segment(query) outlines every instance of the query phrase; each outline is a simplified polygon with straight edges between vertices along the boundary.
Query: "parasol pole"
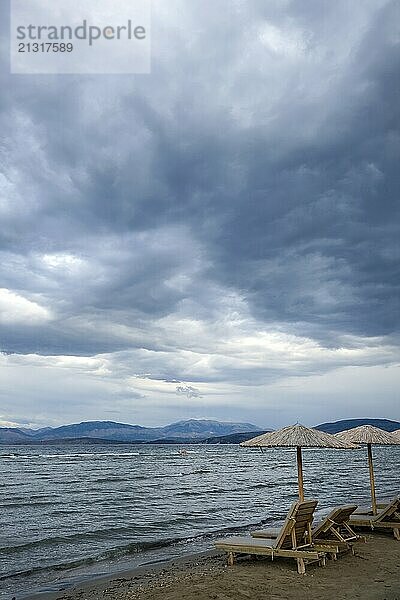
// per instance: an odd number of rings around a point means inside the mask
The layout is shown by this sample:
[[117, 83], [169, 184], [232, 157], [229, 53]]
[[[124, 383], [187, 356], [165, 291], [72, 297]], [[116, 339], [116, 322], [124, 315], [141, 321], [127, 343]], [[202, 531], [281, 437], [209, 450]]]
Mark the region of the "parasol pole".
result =
[[377, 515], [377, 508], [375, 488], [374, 473], [373, 467], [372, 452], [371, 443], [367, 443], [368, 457], [369, 469], [370, 481], [371, 491], [372, 505], [372, 509], [373, 515]]
[[299, 497], [300, 501], [304, 501], [304, 493], [303, 480], [302, 459], [302, 454], [301, 447], [297, 445], [297, 459], [298, 477]]

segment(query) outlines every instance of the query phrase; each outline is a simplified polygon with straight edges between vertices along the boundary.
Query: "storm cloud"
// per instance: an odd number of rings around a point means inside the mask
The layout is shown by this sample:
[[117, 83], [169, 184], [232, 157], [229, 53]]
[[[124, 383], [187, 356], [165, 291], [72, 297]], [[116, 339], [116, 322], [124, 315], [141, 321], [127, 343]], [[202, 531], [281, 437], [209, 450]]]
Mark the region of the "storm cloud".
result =
[[[353, 369], [360, 399], [370, 369], [386, 369], [389, 384], [374, 406], [372, 399], [365, 416], [398, 417], [392, 372], [398, 373], [399, 291], [399, 70], [398, 7], [395, 2], [368, 0], [362, 3], [334, 2], [173, 0], [167, 3], [155, 0], [153, 11], [151, 76], [11, 76], [5, 60], [1, 65], [0, 282], [0, 338], [4, 371], [0, 420], [7, 422], [53, 423], [82, 418], [106, 418], [109, 410], [124, 420], [158, 424], [179, 416], [246, 417], [245, 408], [263, 425], [280, 424], [293, 412], [293, 402], [275, 390], [296, 380], [301, 406], [295, 416], [313, 423], [315, 407], [301, 393], [303, 382], [327, 376], [334, 390], [338, 369]], [[347, 403], [340, 386], [326, 408], [326, 418], [364, 415], [362, 402]], [[270, 417], [276, 397], [283, 415]], [[61, 406], [71, 400], [74, 411]]]

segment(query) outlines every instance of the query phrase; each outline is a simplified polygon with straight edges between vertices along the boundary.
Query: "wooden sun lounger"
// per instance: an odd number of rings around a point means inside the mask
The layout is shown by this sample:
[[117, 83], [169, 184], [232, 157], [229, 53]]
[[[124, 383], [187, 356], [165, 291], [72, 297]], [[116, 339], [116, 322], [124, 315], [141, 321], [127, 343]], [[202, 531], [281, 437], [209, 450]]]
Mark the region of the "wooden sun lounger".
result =
[[235, 556], [239, 554], [262, 556], [281, 557], [292, 558], [296, 560], [299, 574], [304, 574], [306, 563], [317, 562], [325, 566], [326, 552], [317, 550], [309, 543], [303, 543], [305, 532], [312, 521], [317, 501], [299, 501], [293, 504], [282, 527], [275, 540], [257, 539], [250, 536], [232, 537], [215, 541], [215, 547], [226, 552], [228, 556], [228, 565], [233, 565]]
[[[357, 535], [351, 528], [348, 523], [351, 513], [352, 515], [357, 507], [356, 505], [346, 505], [333, 509], [314, 529], [308, 528], [304, 535], [304, 541], [311, 541], [315, 549], [327, 550], [335, 559], [337, 554], [343, 551], [353, 550], [353, 543], [364, 539]], [[273, 539], [277, 537], [280, 528], [270, 528], [266, 530], [251, 531], [251, 535], [256, 538]]]
[[354, 554], [353, 544], [361, 541], [366, 542], [365, 538], [358, 535], [351, 527], [349, 522], [351, 517], [357, 508], [357, 505], [343, 505], [332, 510], [311, 532], [313, 544], [320, 545], [337, 543], [340, 551], [350, 550]]
[[400, 496], [391, 501], [384, 509], [379, 511], [377, 515], [359, 514], [352, 515], [349, 522], [350, 526], [357, 528], [365, 528], [373, 530], [375, 529], [392, 530], [395, 538], [400, 541]]
[[[372, 506], [359, 506], [356, 510], [354, 514], [357, 515], [361, 514], [362, 515], [373, 515], [373, 511]], [[378, 512], [382, 511], [382, 510], [386, 509], [390, 502], [384, 502], [380, 503], [377, 503], [377, 508]]]

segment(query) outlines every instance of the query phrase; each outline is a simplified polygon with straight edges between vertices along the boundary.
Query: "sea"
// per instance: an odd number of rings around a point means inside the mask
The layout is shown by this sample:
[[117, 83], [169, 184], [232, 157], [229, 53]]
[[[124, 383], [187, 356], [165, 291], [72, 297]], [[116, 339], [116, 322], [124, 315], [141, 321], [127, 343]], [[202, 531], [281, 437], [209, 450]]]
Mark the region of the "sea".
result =
[[[114, 574], [143, 565], [150, 565], [212, 548], [214, 539], [233, 533], [243, 533], [261, 525], [275, 525], [282, 521], [290, 505], [297, 497], [296, 453], [291, 449], [248, 449], [233, 445], [185, 445], [186, 455], [178, 445], [80, 445], [50, 446], [0, 446], [0, 599], [24, 600], [41, 593], [66, 589], [90, 578]], [[348, 502], [366, 505], [369, 501], [369, 477], [366, 448], [352, 450], [310, 449], [303, 451], [304, 482], [306, 497], [319, 499], [317, 516], [325, 515], [335, 505]], [[399, 495], [400, 446], [373, 447], [377, 494], [380, 501]]]

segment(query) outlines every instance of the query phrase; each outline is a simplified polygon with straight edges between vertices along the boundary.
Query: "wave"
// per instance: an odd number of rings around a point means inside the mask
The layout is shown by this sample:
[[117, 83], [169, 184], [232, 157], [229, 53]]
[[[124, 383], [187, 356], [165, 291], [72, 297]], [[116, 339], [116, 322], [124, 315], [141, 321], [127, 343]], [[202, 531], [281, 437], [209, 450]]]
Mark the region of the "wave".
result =
[[59, 504], [64, 504], [60, 501], [48, 501], [30, 502], [32, 501], [26, 502], [15, 502], [15, 501], [11, 503], [0, 503], [0, 508], [13, 508], [17, 509], [21, 507], [32, 507], [51, 506]]
[[[178, 492], [174, 495], [181, 497], [189, 497], [204, 496], [204, 489], [199, 489], [201, 490], [186, 490]], [[207, 491], [207, 495], [216, 495], [225, 493], [233, 491], [231, 489], [223, 488], [217, 488], [215, 489], [208, 489]]]
[[98, 483], [117, 482], [124, 482], [129, 481], [129, 479], [125, 477], [111, 476], [107, 477], [104, 477], [98, 478], [94, 480], [94, 483]]
[[[16, 554], [38, 548], [43, 548], [62, 545], [75, 544], [90, 540], [94, 541], [109, 540], [111, 535], [125, 534], [138, 535], [138, 526], [123, 526], [125, 527], [106, 528], [66, 535], [61, 535], [29, 541], [12, 546], [0, 547], [0, 555], [6, 556], [12, 554]], [[130, 543], [117, 548], [118, 552], [123, 552], [125, 548], [129, 554], [135, 547], [139, 552], [149, 548], [157, 548], [161, 543], [160, 547], [174, 543], [185, 541], [190, 538], [181, 537], [179, 538], [168, 538], [168, 540], [163, 540], [145, 541]], [[196, 538], [202, 539], [205, 536], [212, 536], [216, 533], [238, 530], [238, 523], [228, 527], [199, 534]], [[169, 526], [187, 522], [188, 518], [187, 515], [173, 518], [159, 523], [165, 526]], [[241, 527], [259, 526], [271, 521], [268, 519], [251, 523], [242, 524]], [[147, 530], [155, 526], [155, 523], [150, 523], [144, 527]], [[111, 550], [113, 554], [116, 550], [115, 548]], [[92, 560], [98, 560], [95, 556]]]
[[69, 570], [105, 561], [115, 560], [127, 556], [151, 550], [155, 550], [171, 546], [184, 540], [181, 538], [168, 538], [151, 541], [134, 542], [124, 545], [115, 547], [109, 550], [97, 554], [93, 556], [87, 556], [76, 560], [59, 563], [50, 564], [45, 566], [36, 566], [28, 569], [6, 574], [0, 576], [0, 581], [4, 581], [10, 579], [18, 577], [31, 575], [45, 572]]
[[15, 553], [39, 547], [56, 546], [62, 544], [71, 544], [88, 540], [105, 540], [109, 539], [110, 534], [115, 534], [128, 533], [137, 534], [137, 527], [127, 527], [107, 528], [77, 533], [69, 535], [61, 535], [29, 541], [24, 543], [6, 547], [0, 547], [0, 555]]
[[190, 473], [178, 472], [176, 473], [153, 475], [153, 478], [156, 479], [183, 477], [190, 475]]
[[[211, 540], [230, 533], [240, 533], [252, 527], [259, 527], [272, 523], [270, 518], [242, 524], [231, 524], [226, 527], [213, 529], [191, 537], [178, 537], [159, 539], [148, 541], [136, 541], [114, 547], [91, 556], [84, 556], [76, 560], [50, 564], [45, 566], [38, 566], [0, 576], [0, 581], [46, 572], [70, 570], [102, 562], [116, 560], [140, 553], [164, 548], [176, 545], [187, 545], [195, 542]], [[10, 548], [0, 548], [0, 554], [5, 553], [15, 552], [43, 545], [53, 545], [65, 541], [73, 541], [78, 538], [85, 538], [96, 536], [101, 532], [106, 535], [111, 531], [118, 531], [117, 529], [105, 530], [81, 534], [74, 534], [70, 536], [58, 536], [42, 540], [38, 540]], [[178, 517], [173, 522], [186, 521], [185, 517]], [[126, 530], [130, 528], [120, 528], [119, 530]]]
[[203, 474], [212, 472], [212, 470], [210, 469], [204, 469], [198, 468], [200, 469], [195, 469], [195, 470], [190, 473], [192, 474]]
[[247, 489], [265, 489], [276, 488], [289, 485], [295, 485], [298, 483], [294, 480], [286, 478], [282, 478], [282, 480], [281, 481], [269, 482], [258, 483], [247, 486], [246, 490]]
[[12, 458], [33, 459], [37, 459], [41, 458], [50, 459], [59, 458], [57, 459], [72, 458], [80, 458], [103, 457], [127, 457], [138, 456], [142, 453], [136, 452], [114, 453], [86, 453], [83, 452], [79, 453], [73, 453], [65, 454], [67, 453], [44, 454], [19, 454], [21, 453], [4, 454], [0, 455], [0, 458]]
[[[206, 491], [202, 488], [195, 490], [192, 489], [180, 491], [175, 494], [177, 496], [189, 497], [196, 496], [212, 495], [226, 493], [232, 493], [232, 488], [215, 488], [209, 487]], [[248, 485], [245, 487], [235, 487], [235, 493], [237, 494], [250, 490], [265, 489], [269, 489], [281, 487], [290, 484], [295, 484], [295, 481], [285, 481], [259, 483]]]
[[21, 454], [17, 453], [7, 453], [3, 454], [0, 454], [0, 458], [13, 458], [17, 457], [22, 456]]
[[[85, 452], [67, 453], [37, 454], [24, 454], [15, 452], [0, 454], [0, 458], [14, 459], [30, 459], [34, 460], [41, 459], [71, 459], [108, 457], [109, 458], [128, 458], [137, 456], [150, 457], [154, 458], [154, 454], [147, 452]], [[163, 456], [172, 457], [183, 457], [179, 452], [172, 452]], [[185, 455], [196, 455], [201, 453], [198, 451], [187, 450]]]
[[199, 468], [194, 470], [183, 472], [182, 471], [174, 473], [163, 474], [153, 475], [152, 477], [155, 479], [163, 478], [167, 478], [186, 477], [194, 475], [201, 474], [211, 473], [212, 471], [209, 469], [203, 469]]

